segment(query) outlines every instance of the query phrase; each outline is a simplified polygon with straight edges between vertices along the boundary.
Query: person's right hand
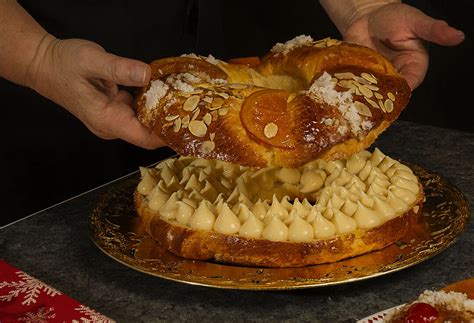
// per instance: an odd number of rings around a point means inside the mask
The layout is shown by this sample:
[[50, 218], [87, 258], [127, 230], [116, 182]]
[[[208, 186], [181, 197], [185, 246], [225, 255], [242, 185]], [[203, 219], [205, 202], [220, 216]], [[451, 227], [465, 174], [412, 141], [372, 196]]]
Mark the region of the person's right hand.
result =
[[149, 149], [153, 149], [165, 145], [162, 141], [139, 122], [131, 105], [133, 99], [130, 93], [118, 89], [118, 85], [143, 87], [149, 82], [151, 71], [150, 66], [142, 62], [121, 57], [108, 53], [97, 44], [89, 41], [77, 39], [59, 40], [49, 36], [45, 40], [44, 50], [38, 52], [36, 57], [29, 69], [27, 84], [39, 93], [65, 108], [78, 118], [96, 135], [105, 139], [114, 139], [119, 138], [138, 146]]

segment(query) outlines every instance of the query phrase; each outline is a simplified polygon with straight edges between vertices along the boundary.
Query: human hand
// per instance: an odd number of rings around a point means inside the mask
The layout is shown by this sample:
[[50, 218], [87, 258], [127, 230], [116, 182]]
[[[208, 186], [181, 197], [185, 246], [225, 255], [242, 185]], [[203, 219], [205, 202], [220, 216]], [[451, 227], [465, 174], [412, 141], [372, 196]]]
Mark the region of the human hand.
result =
[[149, 149], [153, 149], [165, 145], [162, 141], [139, 122], [131, 105], [133, 99], [130, 93], [118, 89], [118, 85], [133, 86], [144, 86], [149, 82], [151, 70], [149, 65], [135, 60], [124, 58], [108, 53], [97, 44], [89, 41], [76, 39], [58, 40], [49, 35], [45, 45], [40, 47], [45, 49], [39, 51], [29, 69], [27, 85], [31, 87], [39, 93], [65, 108], [79, 119], [96, 135], [105, 139], [114, 139], [119, 138], [138, 146]]
[[416, 8], [400, 3], [391, 3], [374, 7], [358, 16], [353, 16], [351, 21], [347, 22], [347, 27], [342, 32], [343, 36], [346, 41], [366, 46], [375, 49], [387, 57], [406, 80], [412, 89], [416, 88], [423, 80], [427, 71], [429, 59], [427, 52], [423, 45], [424, 41], [432, 42], [439, 45], [452, 46], [459, 44], [464, 40], [464, 33], [450, 26], [444, 21], [431, 18]]

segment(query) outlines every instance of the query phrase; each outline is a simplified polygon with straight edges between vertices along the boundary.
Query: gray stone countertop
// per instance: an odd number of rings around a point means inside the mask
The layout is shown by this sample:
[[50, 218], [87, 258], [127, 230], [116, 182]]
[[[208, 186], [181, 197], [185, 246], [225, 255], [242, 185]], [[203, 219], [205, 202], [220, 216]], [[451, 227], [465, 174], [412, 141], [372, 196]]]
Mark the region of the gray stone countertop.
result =
[[[452, 282], [474, 276], [474, 225], [471, 220], [467, 230], [454, 245], [435, 257], [420, 264], [395, 273], [363, 281], [338, 286], [289, 291], [256, 292], [235, 290], [226, 290], [194, 286], [168, 281], [138, 272], [115, 261], [98, 250], [89, 238], [88, 217], [102, 193], [114, 187], [112, 183], [45, 210], [0, 230], [0, 258], [100, 312], [120, 322], [185, 321], [214, 321], [218, 320], [259, 321], [351, 322], [377, 312], [411, 300], [424, 290], [440, 288]], [[474, 134], [398, 121], [379, 137], [375, 145], [391, 157], [419, 165], [442, 176], [463, 191], [472, 206], [474, 199]]]

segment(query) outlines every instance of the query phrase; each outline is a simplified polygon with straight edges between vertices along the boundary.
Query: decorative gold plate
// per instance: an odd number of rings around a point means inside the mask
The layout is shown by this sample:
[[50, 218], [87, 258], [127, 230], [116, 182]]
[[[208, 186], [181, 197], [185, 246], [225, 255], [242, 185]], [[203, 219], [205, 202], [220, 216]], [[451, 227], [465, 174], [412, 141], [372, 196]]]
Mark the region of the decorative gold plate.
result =
[[139, 180], [137, 173], [117, 183], [108, 193], [104, 194], [89, 219], [92, 240], [103, 252], [119, 262], [136, 270], [165, 279], [191, 284], [221, 288], [255, 290], [287, 290], [341, 284], [375, 277], [401, 270], [429, 259], [452, 245], [467, 226], [470, 214], [468, 202], [462, 193], [439, 176], [415, 165], [408, 164], [420, 179], [424, 187], [426, 202], [423, 207], [423, 221], [403, 240], [381, 250], [334, 263], [296, 268], [266, 268], [248, 267], [185, 259], [177, 256], [162, 248], [146, 234], [134, 209], [133, 202], [133, 192]]

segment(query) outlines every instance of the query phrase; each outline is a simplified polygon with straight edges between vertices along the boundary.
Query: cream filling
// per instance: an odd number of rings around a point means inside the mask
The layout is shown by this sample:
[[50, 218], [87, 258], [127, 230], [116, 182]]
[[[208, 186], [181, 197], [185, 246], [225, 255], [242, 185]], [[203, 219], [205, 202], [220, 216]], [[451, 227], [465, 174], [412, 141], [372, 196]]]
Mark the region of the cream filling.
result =
[[326, 162], [321, 160], [316, 160], [296, 169], [273, 167], [256, 170], [251, 168], [237, 166], [226, 162], [206, 160], [197, 158], [184, 158], [165, 160], [153, 169], [141, 168], [141, 179], [136, 190], [145, 197], [149, 208], [165, 219], [193, 229], [214, 231], [229, 235], [238, 235], [249, 238], [261, 238], [273, 241], [283, 241], [304, 242], [350, 233], [357, 229], [367, 230], [378, 226], [408, 211], [412, 208], [420, 189], [417, 177], [413, 173], [410, 168], [383, 154], [380, 150], [376, 149], [373, 153], [362, 151], [344, 160]]

